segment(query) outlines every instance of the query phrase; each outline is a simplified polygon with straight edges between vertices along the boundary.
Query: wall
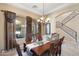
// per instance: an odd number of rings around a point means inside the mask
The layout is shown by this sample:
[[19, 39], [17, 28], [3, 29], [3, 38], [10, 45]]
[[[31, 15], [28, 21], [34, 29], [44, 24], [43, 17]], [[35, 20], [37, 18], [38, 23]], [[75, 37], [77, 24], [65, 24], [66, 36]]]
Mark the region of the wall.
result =
[[0, 50], [4, 49], [4, 37], [5, 39], [4, 34], [5, 36], [4, 31], [4, 13], [2, 12], [0, 12]]
[[51, 23], [51, 34], [56, 32], [56, 22], [54, 17], [56, 16], [52, 15], [49, 15], [51, 16], [48, 16], [50, 20], [49, 22]]

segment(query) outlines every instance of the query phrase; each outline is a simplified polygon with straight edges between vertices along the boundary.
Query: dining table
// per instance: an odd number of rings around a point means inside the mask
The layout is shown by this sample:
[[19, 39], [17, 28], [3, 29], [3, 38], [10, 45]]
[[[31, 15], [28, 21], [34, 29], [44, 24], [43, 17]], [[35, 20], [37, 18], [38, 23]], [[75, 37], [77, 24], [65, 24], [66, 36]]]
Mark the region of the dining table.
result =
[[42, 56], [44, 53], [45, 52], [50, 49], [51, 42], [52, 43], [56, 43], [54, 42], [60, 41], [58, 39], [56, 40], [50, 40], [42, 41], [34, 42], [30, 44], [26, 45], [27, 51], [32, 53], [33, 55], [38, 56]]

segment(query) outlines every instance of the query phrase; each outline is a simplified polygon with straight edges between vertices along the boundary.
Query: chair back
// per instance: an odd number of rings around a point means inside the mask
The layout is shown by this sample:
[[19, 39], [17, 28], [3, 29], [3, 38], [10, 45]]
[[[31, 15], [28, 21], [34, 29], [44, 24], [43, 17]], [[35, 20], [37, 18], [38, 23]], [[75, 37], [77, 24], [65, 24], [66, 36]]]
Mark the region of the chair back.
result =
[[63, 41], [65, 37], [64, 35], [60, 40]]
[[52, 56], [57, 56], [57, 54], [61, 55], [61, 46], [63, 41], [65, 37], [63, 36], [61, 39], [56, 41], [57, 42], [51, 43], [50, 48], [50, 54], [54, 55]]
[[42, 35], [40, 34], [39, 33], [36, 37], [36, 40], [37, 38], [39, 42], [40, 41], [42, 40]]
[[56, 43], [51, 43], [50, 48], [50, 54], [54, 56], [57, 56], [58, 46], [58, 42], [54, 42]]
[[61, 48], [63, 41], [65, 37], [63, 35], [62, 39], [61, 37], [58, 43], [58, 54], [61, 55]]
[[22, 56], [22, 54], [19, 44], [16, 44], [16, 50], [19, 56]]
[[23, 50], [25, 53], [26, 49], [26, 43], [23, 43]]
[[57, 33], [52, 33], [52, 36], [51, 37], [55, 39], [59, 39], [59, 34]]
[[61, 46], [65, 37], [64, 35], [62, 38], [61, 37], [59, 42]]

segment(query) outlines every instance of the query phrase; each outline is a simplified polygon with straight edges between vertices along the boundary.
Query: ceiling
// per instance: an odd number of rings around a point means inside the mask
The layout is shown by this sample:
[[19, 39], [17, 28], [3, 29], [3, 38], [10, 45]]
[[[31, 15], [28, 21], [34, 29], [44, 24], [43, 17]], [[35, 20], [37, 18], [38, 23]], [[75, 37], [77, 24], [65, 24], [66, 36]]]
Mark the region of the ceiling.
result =
[[[50, 13], [55, 11], [56, 10], [66, 6], [70, 4], [66, 3], [44, 3], [44, 6], [43, 4], [43, 3], [12, 3], [10, 4], [9, 2], [9, 5], [12, 5], [23, 9], [26, 10], [30, 11], [39, 15], [43, 15], [43, 12], [45, 16], [46, 15]], [[44, 7], [44, 10], [43, 8]]]

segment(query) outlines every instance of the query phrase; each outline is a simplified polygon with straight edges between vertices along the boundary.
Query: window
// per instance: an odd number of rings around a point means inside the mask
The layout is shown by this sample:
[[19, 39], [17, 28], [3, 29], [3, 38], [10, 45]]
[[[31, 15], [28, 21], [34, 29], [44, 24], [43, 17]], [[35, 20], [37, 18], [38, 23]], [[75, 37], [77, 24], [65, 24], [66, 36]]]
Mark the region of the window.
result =
[[16, 33], [16, 39], [19, 39], [17, 40], [22, 39], [26, 37], [26, 27], [25, 20], [21, 19], [23, 18], [17, 17], [15, 24], [16, 22], [16, 30], [15, 35]]

